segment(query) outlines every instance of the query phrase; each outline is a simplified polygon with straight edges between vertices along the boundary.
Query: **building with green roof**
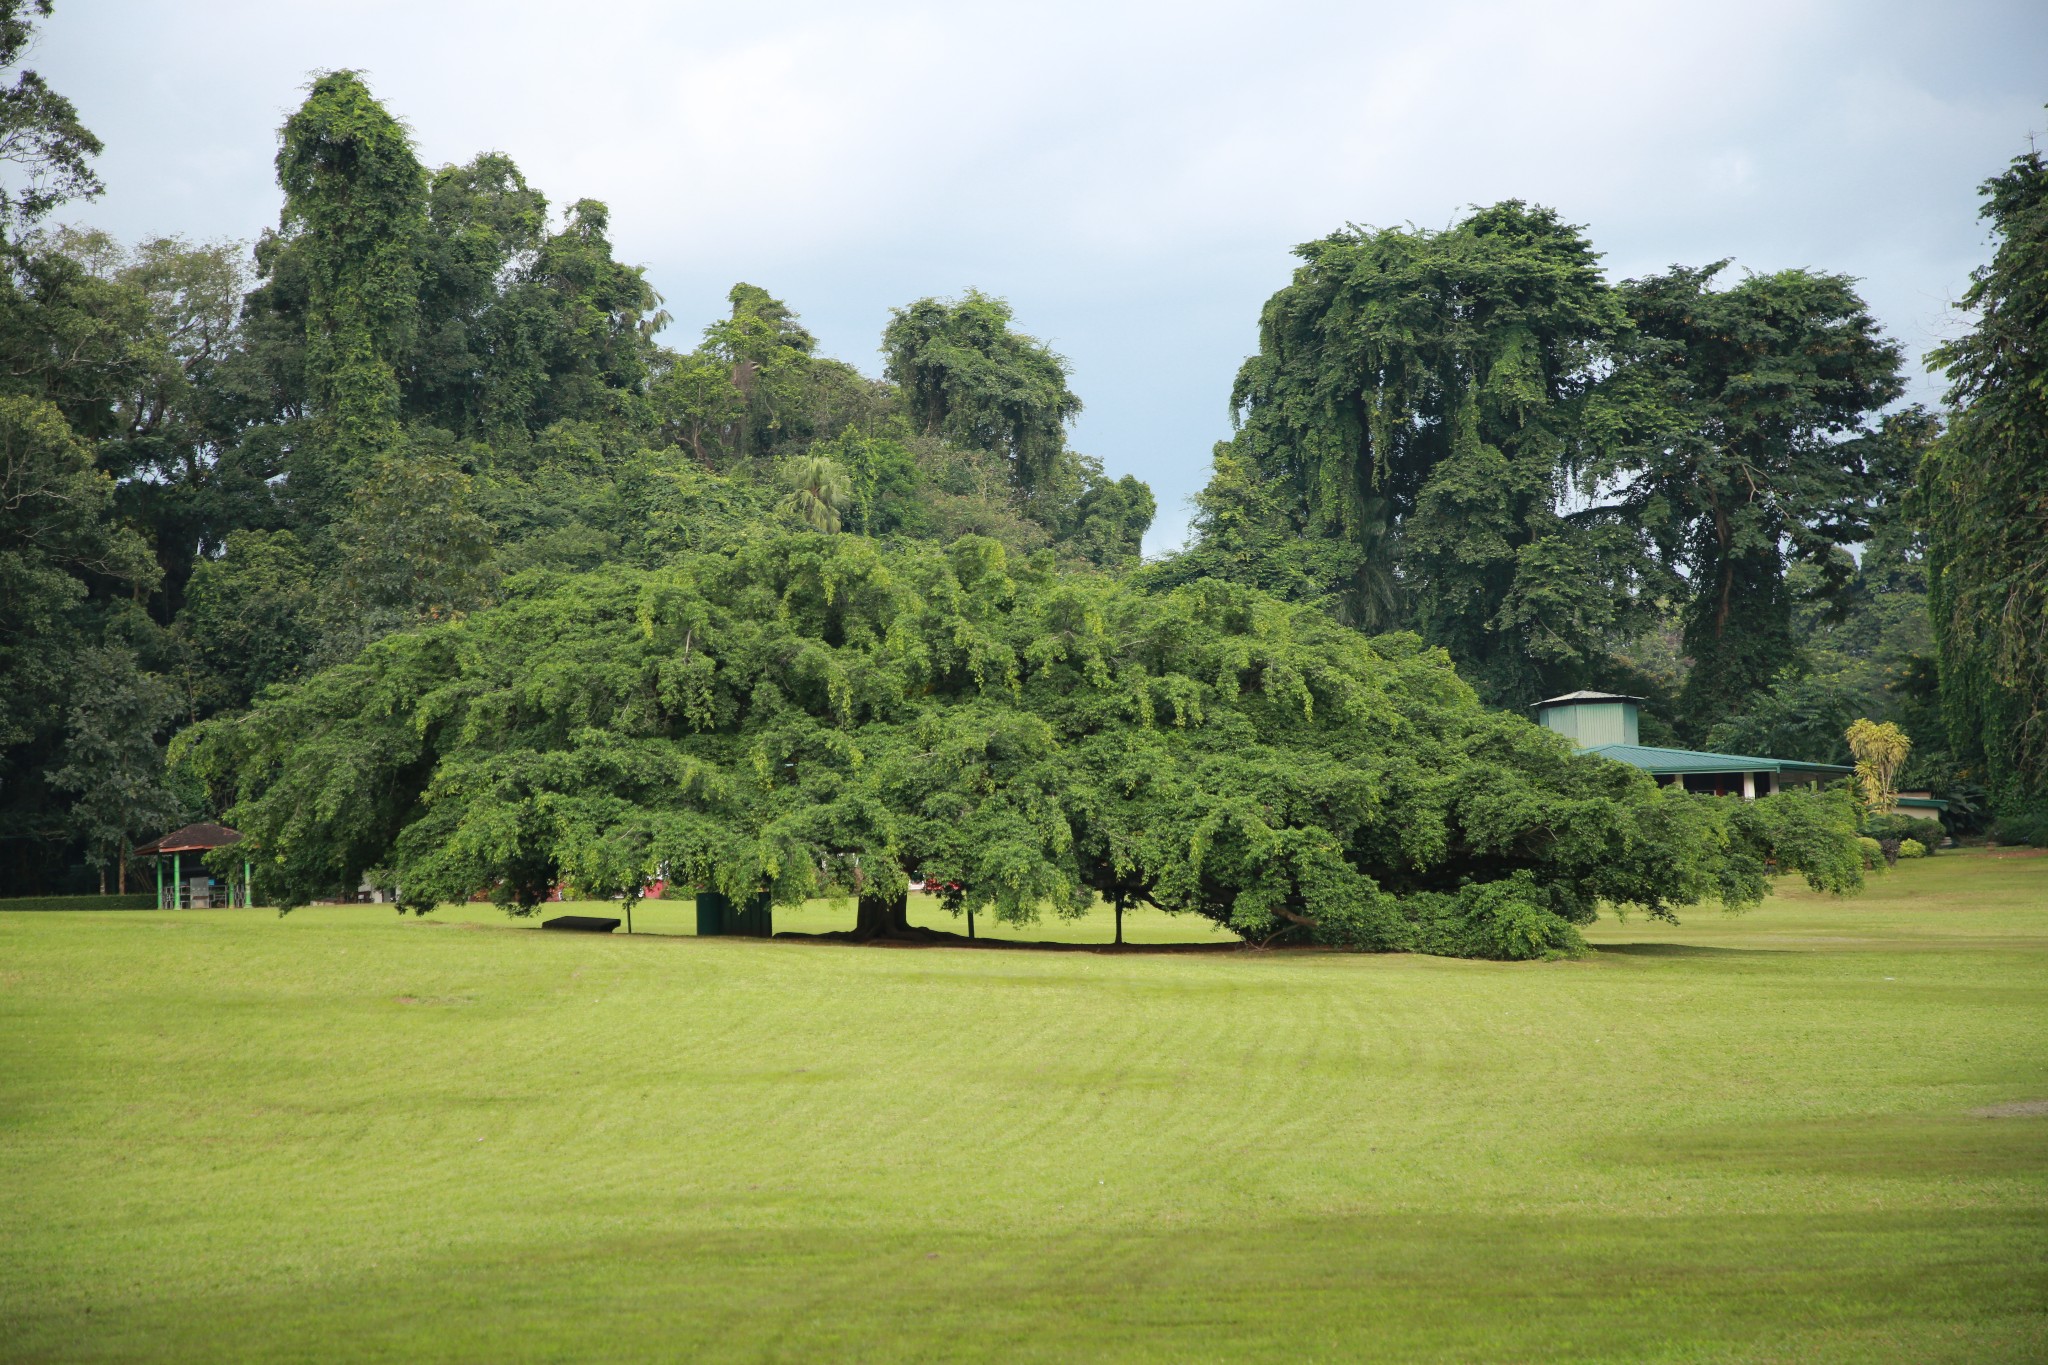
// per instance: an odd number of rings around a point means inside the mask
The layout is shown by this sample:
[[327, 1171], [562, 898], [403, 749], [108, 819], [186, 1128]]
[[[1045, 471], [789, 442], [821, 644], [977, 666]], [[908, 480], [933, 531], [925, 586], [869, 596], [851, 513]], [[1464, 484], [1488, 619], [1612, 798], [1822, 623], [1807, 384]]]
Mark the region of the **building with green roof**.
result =
[[1639, 730], [1640, 697], [1581, 690], [1535, 703], [1537, 722], [1573, 740], [1582, 750], [1650, 772], [1662, 785], [1678, 785], [1689, 791], [1754, 798], [1797, 785], [1817, 785], [1854, 772], [1852, 768], [1839, 765], [1761, 756], [1718, 753], [1640, 744]]

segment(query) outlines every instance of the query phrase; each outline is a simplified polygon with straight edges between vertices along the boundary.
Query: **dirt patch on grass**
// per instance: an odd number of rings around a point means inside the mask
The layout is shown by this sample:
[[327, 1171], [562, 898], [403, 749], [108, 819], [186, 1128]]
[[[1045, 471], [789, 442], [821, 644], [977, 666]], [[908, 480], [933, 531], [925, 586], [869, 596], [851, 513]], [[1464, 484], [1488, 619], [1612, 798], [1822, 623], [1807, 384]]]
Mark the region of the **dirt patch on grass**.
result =
[[2048, 1099], [2016, 1101], [1989, 1106], [1972, 1111], [1973, 1116], [1984, 1118], [2048, 1117]]

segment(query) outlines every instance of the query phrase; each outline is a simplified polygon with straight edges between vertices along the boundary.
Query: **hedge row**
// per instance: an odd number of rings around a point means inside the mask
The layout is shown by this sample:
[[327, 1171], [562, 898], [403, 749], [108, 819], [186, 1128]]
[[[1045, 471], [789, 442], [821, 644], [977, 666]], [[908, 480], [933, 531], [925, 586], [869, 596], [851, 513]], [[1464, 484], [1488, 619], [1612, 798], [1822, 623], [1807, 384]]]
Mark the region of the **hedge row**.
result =
[[123, 910], [152, 909], [156, 907], [157, 899], [154, 891], [124, 895], [98, 895], [52, 896], [0, 899], [0, 911], [59, 910]]

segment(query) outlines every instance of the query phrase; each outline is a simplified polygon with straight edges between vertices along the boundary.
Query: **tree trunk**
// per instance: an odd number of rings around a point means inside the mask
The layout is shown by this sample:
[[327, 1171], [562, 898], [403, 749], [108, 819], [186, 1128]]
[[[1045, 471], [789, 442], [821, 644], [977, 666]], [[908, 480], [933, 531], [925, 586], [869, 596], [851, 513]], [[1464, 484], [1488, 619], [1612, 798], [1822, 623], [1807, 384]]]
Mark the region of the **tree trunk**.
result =
[[124, 838], [119, 846], [118, 883], [118, 890], [120, 895], [126, 895], [126, 875], [128, 868], [129, 850]]
[[854, 936], [861, 939], [909, 937], [911, 932], [907, 920], [907, 893], [892, 896], [862, 895], [857, 898], [857, 918]]

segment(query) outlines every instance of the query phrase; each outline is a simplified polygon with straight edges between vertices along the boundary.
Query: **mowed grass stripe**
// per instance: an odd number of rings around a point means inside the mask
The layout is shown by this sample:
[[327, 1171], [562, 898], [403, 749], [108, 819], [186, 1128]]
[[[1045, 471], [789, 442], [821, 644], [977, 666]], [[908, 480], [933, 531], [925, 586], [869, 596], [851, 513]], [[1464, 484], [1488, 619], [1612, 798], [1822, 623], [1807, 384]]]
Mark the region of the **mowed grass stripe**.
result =
[[[1043, 953], [538, 933], [469, 906], [419, 923], [382, 910], [0, 915], [0, 1178], [0, 1345], [8, 1355], [78, 1358], [473, 1356], [677, 1353], [767, 1358], [1066, 1355], [1471, 1358], [1526, 1354], [1694, 1359], [2025, 1358], [2037, 1348], [2048, 1275], [2048, 1118], [1973, 1119], [1974, 1108], [2048, 1094], [2048, 861], [1956, 854], [1901, 868], [1857, 902], [1790, 894], [1747, 916], [1598, 925], [1606, 950], [1580, 962], [1515, 965], [1327, 954]], [[1126, 926], [1164, 937], [1178, 926], [1156, 914]]]

